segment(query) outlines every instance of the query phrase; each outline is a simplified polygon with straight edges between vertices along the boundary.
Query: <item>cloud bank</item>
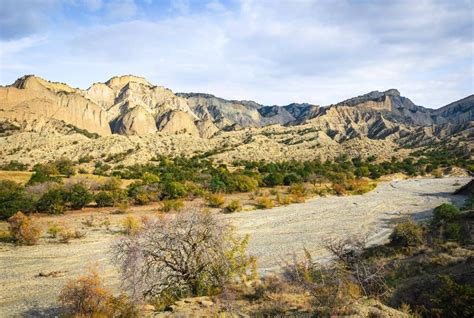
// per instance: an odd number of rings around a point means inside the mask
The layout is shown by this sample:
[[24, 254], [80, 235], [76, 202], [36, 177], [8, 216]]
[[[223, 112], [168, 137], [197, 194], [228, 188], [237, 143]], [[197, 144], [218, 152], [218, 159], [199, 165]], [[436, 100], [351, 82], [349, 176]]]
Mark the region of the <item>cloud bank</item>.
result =
[[93, 82], [106, 80], [113, 75], [132, 74], [144, 76], [153, 83], [167, 86], [175, 91], [211, 93], [222, 97], [236, 99], [251, 99], [264, 104], [286, 104], [292, 102], [308, 102], [325, 105], [374, 90], [398, 89], [417, 104], [436, 108], [473, 93], [474, 26], [471, 1], [323, 1], [298, 0], [286, 1], [198, 1], [176, 0], [172, 1], [134, 0], [113, 1], [95, 0], [40, 1], [30, 0], [15, 1], [3, 0], [0, 5], [0, 84], [9, 84], [26, 72], [85, 88]]

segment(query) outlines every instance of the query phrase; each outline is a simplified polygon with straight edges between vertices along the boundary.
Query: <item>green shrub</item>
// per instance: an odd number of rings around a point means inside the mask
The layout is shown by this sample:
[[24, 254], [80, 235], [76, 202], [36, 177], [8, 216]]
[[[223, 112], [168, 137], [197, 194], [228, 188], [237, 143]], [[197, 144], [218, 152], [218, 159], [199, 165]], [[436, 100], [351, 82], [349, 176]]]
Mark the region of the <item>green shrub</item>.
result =
[[55, 161], [54, 164], [60, 174], [65, 175], [68, 177], [69, 177], [75, 174], [76, 172], [75, 173], [74, 163], [70, 160], [65, 158], [61, 158], [61, 159]]
[[423, 237], [423, 228], [416, 223], [410, 220], [396, 225], [395, 228], [390, 237], [390, 243], [395, 246], [401, 247], [405, 247], [418, 246], [422, 244], [424, 240]]
[[187, 190], [185, 185], [179, 182], [173, 181], [167, 181], [169, 182], [165, 182], [162, 186], [162, 198], [169, 199], [175, 199], [183, 197], [187, 194]]
[[225, 203], [225, 199], [223, 195], [219, 194], [209, 194], [205, 197], [208, 206], [216, 208], [220, 207]]
[[235, 212], [243, 210], [242, 209], [242, 205], [240, 201], [241, 200], [232, 200], [227, 206], [225, 210], [227, 211], [225, 212], [231, 213]]
[[65, 196], [65, 197], [67, 201], [70, 205], [72, 209], [81, 209], [93, 200], [93, 196], [83, 184], [74, 184], [71, 188], [66, 191]]
[[61, 188], [53, 188], [45, 192], [36, 203], [36, 207], [37, 211], [42, 212], [53, 214], [60, 214], [64, 212], [66, 201], [66, 195], [65, 191]]
[[110, 207], [114, 205], [114, 199], [112, 194], [110, 193], [112, 192], [104, 191], [99, 191], [94, 197], [94, 199], [98, 207]]
[[162, 201], [163, 204], [162, 211], [166, 212], [175, 211], [177, 212], [181, 210], [184, 206], [184, 204], [182, 200], [178, 200], [176, 199], [174, 200], [166, 200]]
[[234, 177], [235, 181], [235, 186], [237, 191], [242, 192], [250, 192], [256, 190], [258, 186], [258, 181], [255, 179], [249, 176], [243, 175], [238, 175]]
[[451, 204], [445, 203], [434, 209], [433, 217], [432, 222], [434, 225], [438, 225], [442, 223], [446, 223], [457, 220], [459, 218], [460, 214], [460, 209], [455, 206]]
[[459, 223], [453, 222], [445, 225], [444, 234], [444, 235], [447, 240], [451, 240], [461, 242], [463, 239], [462, 231], [461, 226]]
[[298, 183], [302, 181], [300, 177], [298, 175], [291, 173], [286, 175], [283, 180], [284, 185], [288, 185], [287, 186], [291, 185], [295, 183]]
[[269, 187], [273, 187], [279, 185], [283, 185], [284, 181], [284, 175], [280, 173], [278, 173], [274, 172], [276, 173], [271, 173], [266, 176], [263, 180], [265, 186]]
[[61, 178], [57, 176], [52, 176], [48, 174], [43, 171], [35, 171], [31, 176], [28, 182], [27, 181], [27, 185], [31, 185], [48, 182], [55, 182], [59, 183], [61, 182]]
[[24, 187], [20, 184], [12, 181], [6, 180], [0, 180], [0, 219], [6, 219], [10, 217], [19, 211], [28, 212], [32, 211], [34, 204], [33, 200], [25, 191]]
[[115, 191], [120, 189], [121, 187], [121, 181], [120, 179], [115, 177], [110, 177], [112, 178], [108, 178], [100, 187], [100, 190], [111, 191]]

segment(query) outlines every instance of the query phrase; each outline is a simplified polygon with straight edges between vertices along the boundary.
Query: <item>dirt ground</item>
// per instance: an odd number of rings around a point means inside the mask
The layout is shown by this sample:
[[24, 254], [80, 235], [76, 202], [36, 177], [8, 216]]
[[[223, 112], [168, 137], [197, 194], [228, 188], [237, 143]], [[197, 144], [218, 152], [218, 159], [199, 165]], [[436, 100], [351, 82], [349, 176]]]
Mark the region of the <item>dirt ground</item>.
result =
[[[257, 257], [261, 273], [278, 270], [284, 264], [291, 261], [294, 255], [300, 255], [304, 246], [308, 249], [316, 259], [323, 260], [327, 258], [327, 254], [321, 246], [322, 240], [329, 237], [352, 236], [364, 236], [372, 244], [380, 243], [386, 240], [396, 220], [408, 216], [418, 219], [428, 216], [433, 208], [444, 202], [462, 203], [465, 197], [450, 195], [455, 189], [468, 182], [469, 178], [453, 177], [440, 179], [418, 179], [402, 180], [380, 183], [374, 191], [358, 196], [313, 198], [304, 203], [264, 210], [246, 211], [230, 214], [220, 214], [220, 217], [232, 223], [240, 234], [250, 234], [249, 252]], [[25, 317], [50, 316], [54, 315], [59, 291], [67, 280], [83, 272], [88, 266], [95, 266], [100, 272], [106, 286], [118, 290], [119, 284], [115, 267], [111, 262], [110, 247], [118, 236], [123, 214], [113, 214], [113, 209], [85, 209], [84, 211], [71, 213], [61, 216], [46, 216], [38, 219], [46, 227], [54, 223], [64, 227], [80, 228], [87, 235], [79, 240], [72, 240], [69, 244], [59, 243], [57, 239], [51, 239], [45, 235], [38, 246], [17, 246], [0, 242], [0, 317]], [[157, 204], [144, 207], [134, 207], [130, 212], [137, 216], [154, 214], [158, 209]], [[57, 271], [49, 277], [40, 277], [40, 272], [47, 275]], [[199, 200], [187, 205], [200, 205]], [[105, 219], [110, 222], [109, 229], [104, 223]]]

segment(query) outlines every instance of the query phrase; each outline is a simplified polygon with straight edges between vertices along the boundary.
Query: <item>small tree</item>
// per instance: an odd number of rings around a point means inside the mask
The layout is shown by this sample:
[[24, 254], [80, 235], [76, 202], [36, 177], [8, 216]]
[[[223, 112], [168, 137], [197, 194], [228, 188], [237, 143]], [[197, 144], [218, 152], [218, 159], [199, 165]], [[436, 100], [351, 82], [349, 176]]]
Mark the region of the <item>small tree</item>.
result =
[[178, 214], [174, 217], [164, 217], [160, 220], [147, 222], [142, 230], [134, 236], [125, 237], [119, 240], [113, 248], [116, 263], [120, 266], [124, 287], [129, 290], [135, 299], [146, 297], [170, 298], [174, 299], [187, 296], [209, 294], [215, 292], [235, 275], [244, 275], [251, 261], [245, 251], [248, 239], [241, 241], [235, 238], [230, 227], [219, 222], [212, 214], [192, 210]]
[[5, 219], [13, 216], [16, 212], [21, 211], [30, 212], [33, 208], [33, 201], [31, 197], [26, 193], [23, 186], [15, 182], [7, 180], [0, 180], [0, 219]]
[[71, 206], [72, 209], [81, 209], [93, 200], [93, 196], [83, 184], [75, 184], [65, 193], [65, 197]]
[[21, 212], [17, 212], [17, 213], [8, 219], [9, 227], [10, 231], [14, 237], [16, 242], [21, 245], [35, 245], [41, 235], [41, 231], [40, 227], [32, 222], [32, 220]]
[[460, 215], [460, 209], [455, 206], [451, 204], [445, 203], [434, 209], [433, 217], [432, 221], [433, 225], [440, 225], [441, 223], [445, 223], [454, 221], [458, 219]]
[[65, 191], [61, 188], [52, 188], [43, 194], [36, 204], [36, 209], [40, 212], [44, 212], [54, 214], [60, 214], [64, 212], [65, 205], [66, 201], [66, 195]]

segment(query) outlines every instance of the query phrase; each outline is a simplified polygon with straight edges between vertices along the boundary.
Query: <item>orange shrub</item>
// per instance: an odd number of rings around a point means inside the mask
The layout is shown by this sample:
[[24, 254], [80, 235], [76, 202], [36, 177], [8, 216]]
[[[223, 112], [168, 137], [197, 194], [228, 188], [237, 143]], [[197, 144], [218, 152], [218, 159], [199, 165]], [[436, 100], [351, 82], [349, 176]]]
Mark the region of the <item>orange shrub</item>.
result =
[[40, 227], [32, 222], [31, 218], [28, 217], [21, 212], [17, 212], [17, 213], [8, 219], [9, 229], [13, 236], [16, 242], [21, 245], [36, 245], [41, 235], [41, 231]]

